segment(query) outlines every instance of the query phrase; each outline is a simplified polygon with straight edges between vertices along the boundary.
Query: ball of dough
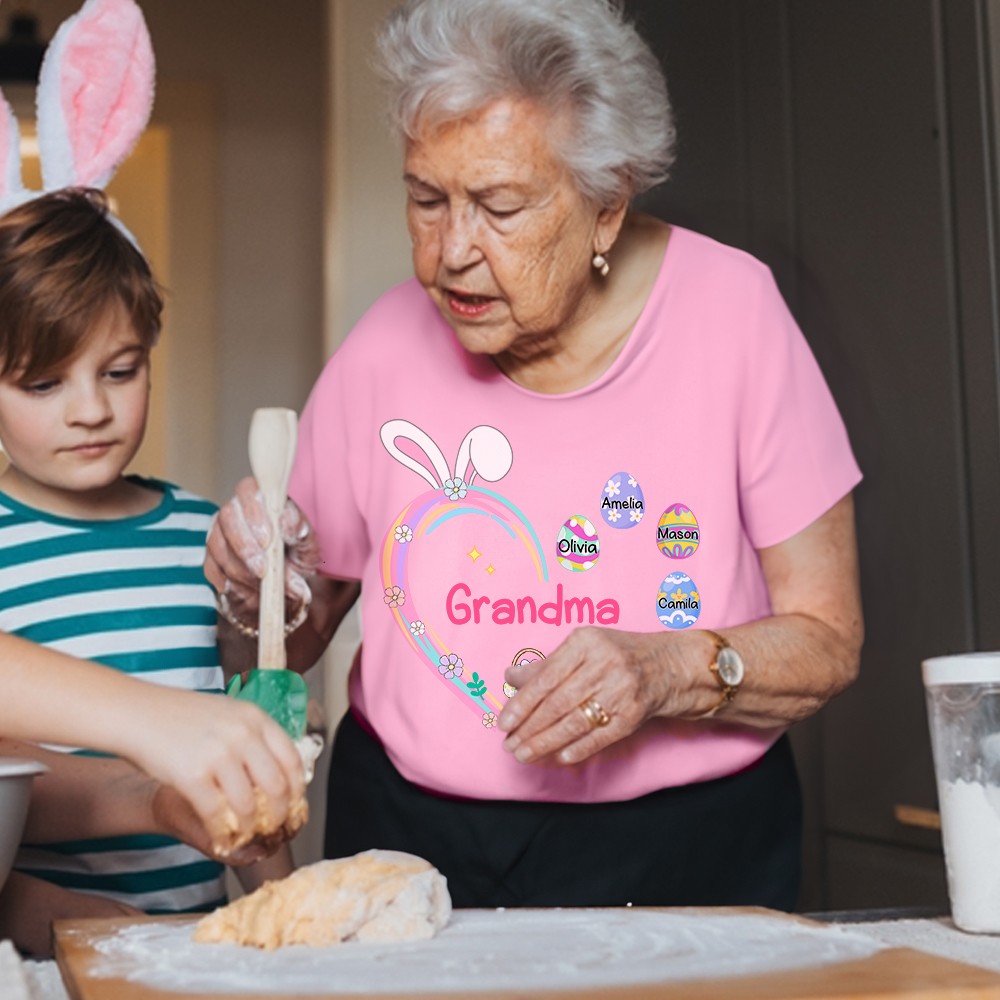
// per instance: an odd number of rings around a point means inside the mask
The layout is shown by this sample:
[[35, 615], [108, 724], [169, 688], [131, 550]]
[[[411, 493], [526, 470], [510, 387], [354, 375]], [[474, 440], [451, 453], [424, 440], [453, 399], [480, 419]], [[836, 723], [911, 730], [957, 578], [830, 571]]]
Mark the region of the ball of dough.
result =
[[402, 852], [375, 849], [348, 858], [322, 861], [299, 869], [285, 879], [267, 882], [254, 892], [203, 918], [196, 927], [193, 940], [200, 942], [230, 942], [269, 950], [285, 945], [331, 946], [349, 940], [387, 942], [429, 939], [447, 924], [452, 908], [445, 878], [424, 859]]

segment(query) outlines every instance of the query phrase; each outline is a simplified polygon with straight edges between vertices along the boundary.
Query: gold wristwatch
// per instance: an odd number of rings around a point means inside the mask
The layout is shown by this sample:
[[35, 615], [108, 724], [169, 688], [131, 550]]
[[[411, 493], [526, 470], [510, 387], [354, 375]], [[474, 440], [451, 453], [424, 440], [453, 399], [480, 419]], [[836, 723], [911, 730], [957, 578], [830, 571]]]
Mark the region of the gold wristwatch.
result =
[[716, 646], [715, 654], [708, 668], [715, 675], [721, 690], [721, 698], [710, 710], [694, 717], [696, 720], [707, 719], [712, 717], [735, 698], [744, 677], [744, 664], [740, 655], [723, 636], [711, 630], [705, 629], [703, 633], [713, 640]]

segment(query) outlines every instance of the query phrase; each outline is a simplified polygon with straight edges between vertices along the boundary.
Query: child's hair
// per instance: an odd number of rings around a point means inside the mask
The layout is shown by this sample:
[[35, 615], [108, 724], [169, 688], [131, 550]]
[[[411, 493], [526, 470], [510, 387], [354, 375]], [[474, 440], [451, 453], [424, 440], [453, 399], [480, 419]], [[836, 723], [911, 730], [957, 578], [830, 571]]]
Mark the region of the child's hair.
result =
[[163, 299], [146, 259], [109, 216], [108, 200], [102, 191], [90, 188], [65, 188], [24, 203], [0, 217], [0, 376], [16, 371], [20, 382], [28, 382], [48, 373], [76, 355], [88, 337], [114, 306], [123, 307], [145, 349], [152, 349], [160, 330]]

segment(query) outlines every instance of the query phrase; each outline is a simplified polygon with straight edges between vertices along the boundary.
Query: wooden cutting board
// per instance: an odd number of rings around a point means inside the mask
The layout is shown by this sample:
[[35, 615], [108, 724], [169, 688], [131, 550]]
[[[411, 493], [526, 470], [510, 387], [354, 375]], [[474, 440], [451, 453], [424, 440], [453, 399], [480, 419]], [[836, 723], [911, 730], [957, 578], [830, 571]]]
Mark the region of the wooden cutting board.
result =
[[[578, 997], [588, 1000], [900, 1000], [906, 998], [961, 1000], [1000, 999], [1000, 974], [906, 948], [885, 949], [867, 958], [797, 970], [712, 979], [710, 968], [701, 979], [592, 989], [473, 991], [452, 992], [451, 997], [473, 997], [477, 1000], [515, 1000]], [[195, 997], [228, 1000], [305, 1000], [306, 995], [284, 991], [279, 993], [176, 992], [159, 989], [123, 978], [95, 977], [89, 970], [103, 959], [97, 949], [101, 942], [138, 923], [191, 923], [191, 918], [106, 919], [58, 921], [55, 926], [56, 958], [71, 1000], [190, 1000]], [[824, 926], [782, 913], [756, 908], [669, 910], [664, 912], [690, 914], [694, 921], [699, 915], [752, 914], [780, 921], [800, 921], [814, 927]], [[430, 1000], [435, 993], [308, 994], [309, 1000], [407, 1000], [421, 996]]]

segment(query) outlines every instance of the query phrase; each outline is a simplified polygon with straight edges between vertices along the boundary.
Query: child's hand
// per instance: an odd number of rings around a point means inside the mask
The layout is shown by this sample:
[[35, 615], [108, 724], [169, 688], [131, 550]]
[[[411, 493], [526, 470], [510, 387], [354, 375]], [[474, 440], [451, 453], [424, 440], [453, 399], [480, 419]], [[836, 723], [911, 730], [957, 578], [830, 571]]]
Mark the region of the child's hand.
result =
[[[265, 566], [265, 550], [270, 538], [270, 524], [257, 483], [251, 476], [238, 483], [235, 496], [220, 509], [208, 537], [205, 574], [218, 593], [225, 596], [231, 613], [249, 628], [256, 625], [259, 606], [259, 589]], [[282, 513], [280, 525], [285, 546], [285, 592], [292, 609], [308, 605], [312, 596], [307, 578], [314, 574], [320, 560], [318, 543], [309, 523], [293, 501], [288, 499]]]
[[287, 841], [287, 832], [282, 828], [267, 836], [258, 836], [234, 850], [220, 850], [218, 842], [196, 813], [190, 803], [173, 787], [166, 785], [157, 785], [153, 796], [152, 809], [156, 829], [186, 843], [208, 856], [229, 866], [240, 867], [251, 865], [270, 857]]
[[153, 728], [137, 719], [137, 728], [129, 741], [134, 750], [126, 755], [161, 783], [172, 786], [190, 803], [199, 823], [211, 839], [219, 839], [224, 829], [230, 839], [250, 838], [260, 817], [256, 790], [263, 794], [266, 815], [272, 820], [277, 831], [302, 810], [305, 786], [302, 759], [283, 729], [255, 705], [218, 695], [157, 689], [159, 725]]

